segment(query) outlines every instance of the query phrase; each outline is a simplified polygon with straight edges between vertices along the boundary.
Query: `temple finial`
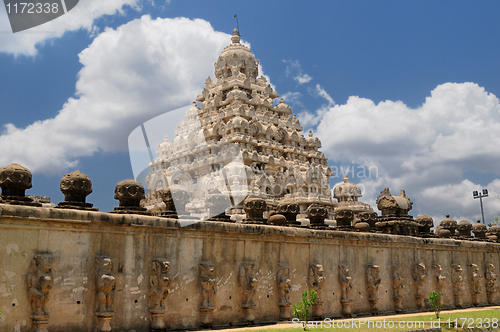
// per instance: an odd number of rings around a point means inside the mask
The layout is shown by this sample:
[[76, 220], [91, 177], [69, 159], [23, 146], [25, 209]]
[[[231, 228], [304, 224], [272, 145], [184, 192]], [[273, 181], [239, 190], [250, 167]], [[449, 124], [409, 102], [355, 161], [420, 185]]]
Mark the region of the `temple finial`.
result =
[[232, 43], [238, 43], [240, 42], [240, 38], [239, 34], [238, 29], [235, 28], [233, 31], [233, 34], [231, 38]]

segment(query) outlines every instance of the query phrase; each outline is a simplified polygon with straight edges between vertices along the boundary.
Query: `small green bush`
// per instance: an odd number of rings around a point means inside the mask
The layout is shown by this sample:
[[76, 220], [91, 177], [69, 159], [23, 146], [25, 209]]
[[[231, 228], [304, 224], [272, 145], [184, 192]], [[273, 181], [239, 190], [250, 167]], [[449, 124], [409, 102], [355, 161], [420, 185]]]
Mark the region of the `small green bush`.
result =
[[429, 294], [429, 298], [428, 303], [431, 308], [435, 313], [436, 314], [436, 318], [439, 319], [439, 315], [441, 311], [442, 308], [440, 306], [440, 300], [442, 296], [442, 294], [438, 292], [432, 292]]
[[293, 315], [297, 318], [302, 322], [303, 322], [303, 327], [304, 331], [308, 329], [306, 328], [307, 324], [307, 318], [310, 312], [309, 313], [309, 308], [314, 305], [314, 304], [316, 300], [316, 291], [311, 289], [309, 292], [310, 296], [310, 299], [309, 299], [307, 290], [305, 290], [302, 296], [302, 301], [298, 303], [294, 303], [293, 306]]

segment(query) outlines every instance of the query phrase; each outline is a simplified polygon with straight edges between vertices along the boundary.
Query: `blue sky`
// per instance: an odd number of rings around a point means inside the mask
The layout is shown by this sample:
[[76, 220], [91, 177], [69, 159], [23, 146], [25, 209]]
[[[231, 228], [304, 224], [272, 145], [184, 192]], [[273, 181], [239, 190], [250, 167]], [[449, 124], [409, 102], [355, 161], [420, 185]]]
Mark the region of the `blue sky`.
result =
[[[60, 177], [78, 168], [92, 179], [94, 191], [87, 200], [103, 211], [110, 211], [118, 203], [112, 198], [115, 183], [133, 177], [127, 149], [127, 136], [137, 125], [167, 111], [190, 104], [201, 90], [206, 77], [213, 74], [213, 65], [236, 25], [233, 15], [238, 14], [241, 37], [260, 61], [264, 73], [299, 117], [304, 128], [313, 130], [321, 139], [330, 164], [337, 174], [330, 184], [340, 183], [347, 168], [356, 170], [352, 181], [360, 184], [365, 191], [362, 200], [375, 207], [375, 200], [382, 187], [389, 186], [393, 195], [404, 189], [414, 202], [413, 216], [424, 212], [439, 221], [449, 212], [455, 219], [476, 220], [480, 215], [479, 202], [472, 199], [472, 191], [488, 187], [491, 196], [484, 201], [486, 219], [491, 220], [500, 210], [500, 169], [500, 105], [499, 23], [500, 2], [494, 1], [336, 1], [301, 2], [297, 1], [247, 2], [199, 1], [81, 0], [75, 8], [62, 17], [28, 31], [11, 34], [4, 7], [0, 8], [0, 108], [2, 130], [0, 137], [0, 164], [20, 163], [33, 170], [33, 187], [27, 194], [50, 196], [54, 204], [64, 199], [59, 189]], [[377, 174], [359, 173], [366, 167], [377, 167]]]

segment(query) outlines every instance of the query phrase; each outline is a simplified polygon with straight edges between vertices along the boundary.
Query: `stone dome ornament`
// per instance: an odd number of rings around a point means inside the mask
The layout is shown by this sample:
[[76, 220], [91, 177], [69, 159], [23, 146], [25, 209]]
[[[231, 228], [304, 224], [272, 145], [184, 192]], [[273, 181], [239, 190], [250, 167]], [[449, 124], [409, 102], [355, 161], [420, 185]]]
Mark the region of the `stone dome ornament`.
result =
[[[358, 198], [363, 196], [362, 195], [360, 187], [355, 184], [351, 183], [349, 177], [345, 174], [343, 181], [343, 183], [334, 188], [334, 196], [338, 201], [340, 203], [345, 202], [358, 201]], [[312, 132], [311, 135], [312, 138]]]
[[466, 239], [471, 237], [472, 224], [469, 221], [465, 220], [461, 220], [457, 225], [458, 236], [461, 238], [465, 238]]
[[86, 203], [86, 198], [92, 191], [92, 185], [91, 181], [88, 176], [82, 173], [78, 170], [63, 176], [60, 183], [60, 189], [65, 197], [65, 201], [58, 204], [57, 208], [71, 209], [88, 210], [96, 211], [99, 209], [92, 208], [93, 204], [89, 203]]
[[147, 214], [146, 209], [140, 206], [140, 202], [145, 198], [145, 193], [143, 185], [139, 182], [133, 179], [128, 179], [120, 182], [116, 185], [115, 190], [114, 198], [119, 200], [119, 206], [114, 208], [114, 212], [113, 210], [112, 213], [128, 214]]
[[478, 220], [477, 219], [477, 223], [472, 226], [472, 232], [474, 233], [474, 237], [477, 239], [484, 240], [486, 239], [487, 227]]
[[436, 230], [436, 234], [440, 237], [445, 238], [454, 237], [455, 235], [455, 229], [456, 231], [458, 225], [456, 220], [450, 218], [450, 214], [446, 214], [446, 219], [443, 220], [439, 225]]
[[420, 226], [419, 228], [420, 234], [423, 237], [430, 237], [434, 235], [431, 232], [431, 228], [435, 225], [433, 224], [433, 220], [431, 217], [424, 214], [420, 214], [415, 220]]
[[30, 170], [18, 164], [11, 164], [11, 165], [0, 168], [0, 187], [2, 191], [1, 197], [4, 202], [11, 204], [18, 205], [41, 206], [41, 204], [32, 202], [34, 201], [25, 195], [25, 190], [32, 188], [32, 175]]

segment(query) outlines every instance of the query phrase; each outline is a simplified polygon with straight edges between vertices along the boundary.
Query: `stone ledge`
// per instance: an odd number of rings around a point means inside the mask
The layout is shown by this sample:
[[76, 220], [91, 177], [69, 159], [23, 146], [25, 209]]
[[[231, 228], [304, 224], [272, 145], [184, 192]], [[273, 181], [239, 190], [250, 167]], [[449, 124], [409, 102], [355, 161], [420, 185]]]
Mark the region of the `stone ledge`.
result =
[[375, 243], [419, 245], [426, 244], [435, 246], [477, 248], [490, 248], [494, 250], [500, 250], [500, 244], [488, 242], [438, 238], [421, 238], [409, 236], [369, 233], [348, 232], [332, 230], [318, 230], [302, 228], [252, 224], [229, 223], [213, 221], [197, 221], [190, 225], [181, 228], [180, 224], [177, 219], [165, 218], [152, 216], [128, 214], [118, 214], [103, 212], [25, 206], [4, 204], [0, 204], [0, 218], [7, 218], [33, 220], [55, 223], [65, 223], [85, 225], [96, 224], [123, 226], [146, 227], [152, 227], [166, 229], [175, 229], [189, 231], [199, 231], [238, 235], [254, 235], [273, 236], [297, 239], [302, 238], [310, 241], [314, 239], [323, 240], [344, 240], [352, 242], [371, 244]]

